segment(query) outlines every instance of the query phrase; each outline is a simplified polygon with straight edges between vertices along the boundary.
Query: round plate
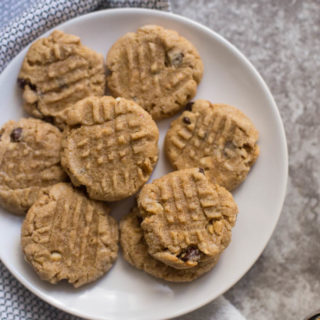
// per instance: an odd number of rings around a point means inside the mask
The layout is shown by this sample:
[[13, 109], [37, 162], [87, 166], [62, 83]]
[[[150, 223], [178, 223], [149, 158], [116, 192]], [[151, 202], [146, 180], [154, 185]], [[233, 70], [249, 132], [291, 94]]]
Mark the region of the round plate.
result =
[[[20, 246], [20, 230], [22, 219], [0, 210], [0, 256], [2, 261], [17, 279], [40, 298], [57, 307], [75, 315], [92, 319], [161, 319], [174, 317], [191, 311], [211, 301], [226, 291], [243, 276], [259, 257], [271, 236], [280, 214], [285, 194], [288, 166], [286, 141], [282, 123], [277, 107], [265, 83], [249, 61], [232, 45], [220, 36], [204, 26], [180, 16], [164, 12], [141, 9], [117, 9], [97, 12], [79, 17], [63, 24], [55, 28], [81, 37], [82, 43], [101, 53], [105, 56], [112, 44], [121, 36], [146, 24], [155, 24], [178, 31], [196, 46], [204, 63], [204, 75], [195, 98], [207, 99], [213, 102], [222, 102], [236, 106], [252, 119], [260, 133], [261, 154], [248, 176], [247, 180], [233, 193], [239, 208], [238, 220], [233, 232], [232, 242], [225, 251], [216, 267], [205, 276], [189, 284], [172, 284], [158, 280], [128, 265], [120, 255], [113, 269], [99, 281], [76, 290], [67, 284], [51, 285], [40, 280], [23, 258]], [[0, 77], [1, 125], [10, 119], [18, 119], [24, 115], [21, 106], [21, 93], [16, 83], [18, 72], [27, 49], [16, 56]], [[172, 118], [158, 123], [160, 131], [160, 158], [151, 180], [159, 177], [172, 170], [164, 157], [163, 140]], [[113, 204], [112, 216], [119, 218], [128, 212], [132, 204], [132, 199]]]

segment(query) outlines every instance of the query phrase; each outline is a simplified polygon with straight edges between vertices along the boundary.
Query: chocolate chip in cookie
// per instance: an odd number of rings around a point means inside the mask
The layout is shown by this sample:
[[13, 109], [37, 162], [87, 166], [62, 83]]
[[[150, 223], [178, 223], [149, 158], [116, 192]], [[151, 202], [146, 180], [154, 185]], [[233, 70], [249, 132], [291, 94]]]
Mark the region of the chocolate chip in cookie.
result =
[[172, 172], [144, 186], [138, 197], [139, 214], [143, 219], [141, 225], [148, 248], [148, 253], [157, 260], [174, 268], [183, 270], [195, 267], [199, 264], [215, 260], [229, 244], [231, 237], [231, 229], [235, 223], [238, 210], [232, 196], [226, 189], [210, 182], [207, 177], [200, 172], [198, 168], [193, 168]]
[[211, 181], [225, 187], [229, 190], [233, 190], [244, 181], [259, 155], [259, 147], [257, 143], [258, 137], [258, 132], [251, 120], [239, 110], [234, 107], [223, 104], [214, 104], [205, 100], [197, 100], [192, 105], [192, 109], [184, 111], [180, 117], [172, 122], [171, 126], [166, 135], [165, 142], [165, 150], [169, 160], [176, 169], [182, 169], [198, 167], [205, 169], [206, 174]]
[[92, 95], [97, 96], [102, 96], [105, 91], [105, 72], [104, 63], [102, 55], [97, 53], [81, 44], [79, 37], [56, 30], [46, 38], [42, 38], [37, 40], [30, 46], [22, 64], [18, 79], [18, 83], [23, 91], [24, 108], [30, 114], [35, 117], [43, 119], [43, 118], [52, 117], [55, 124], [61, 128], [65, 127], [65, 118], [67, 109], [81, 99]]
[[219, 256], [218, 256], [213, 260], [209, 262], [199, 262], [195, 267], [187, 269], [176, 269], [152, 257], [148, 252], [148, 247], [144, 238], [144, 234], [139, 222], [140, 213], [138, 208], [134, 207], [131, 212], [122, 218], [120, 222], [120, 242], [124, 259], [133, 266], [138, 269], [140, 269], [153, 276], [171, 282], [189, 282], [198, 278], [208, 272], [214, 267], [218, 260]]
[[13, 129], [10, 135], [11, 141], [12, 142], [20, 142], [22, 138], [22, 128], [20, 127]]
[[0, 166], [0, 204], [11, 212], [23, 215], [35, 201], [40, 193], [55, 184], [66, 180], [67, 176], [60, 165], [61, 139], [62, 135], [58, 128], [41, 120], [30, 118], [14, 121], [9, 121], [1, 128], [0, 151], [2, 155], [2, 160]]
[[203, 65], [199, 54], [194, 46], [187, 40], [174, 31], [153, 25], [148, 25], [140, 28], [134, 33], [128, 33], [119, 39], [112, 47], [108, 53], [107, 58], [107, 67], [110, 71], [107, 76], [108, 86], [113, 96], [127, 98], [135, 101], [151, 114], [155, 120], [166, 118], [175, 114], [185, 107], [186, 103], [195, 96], [198, 85], [202, 77], [203, 71]]

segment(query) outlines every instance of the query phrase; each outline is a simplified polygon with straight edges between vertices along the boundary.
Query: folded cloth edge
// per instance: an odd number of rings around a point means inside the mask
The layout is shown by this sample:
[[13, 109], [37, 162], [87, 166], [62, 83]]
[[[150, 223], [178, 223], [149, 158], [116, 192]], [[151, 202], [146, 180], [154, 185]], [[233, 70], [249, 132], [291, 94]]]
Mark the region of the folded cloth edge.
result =
[[93, 0], [89, 1], [75, 0], [57, 0], [53, 2], [49, 0], [40, 0], [34, 4], [27, 10], [18, 17], [13, 20], [0, 30], [0, 72], [2, 72], [10, 61], [26, 46], [36, 38], [48, 30], [59, 24], [77, 16], [97, 10], [109, 8], [132, 7], [149, 8], [170, 11], [170, 5], [169, 0], [126, 0], [122, 1], [116, 0]]
[[201, 308], [177, 318], [173, 320], [195, 320], [193, 319], [202, 320], [246, 320], [236, 307], [228, 300], [223, 296], [219, 296], [215, 300]]

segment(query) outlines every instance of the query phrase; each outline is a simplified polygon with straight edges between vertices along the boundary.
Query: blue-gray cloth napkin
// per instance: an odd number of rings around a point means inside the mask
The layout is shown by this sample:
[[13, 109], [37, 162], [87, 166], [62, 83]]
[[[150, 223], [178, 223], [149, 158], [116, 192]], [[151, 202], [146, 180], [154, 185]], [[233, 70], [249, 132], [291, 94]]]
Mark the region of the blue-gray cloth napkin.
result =
[[[137, 7], [164, 10], [170, 10], [170, 5], [169, 0], [88, 0], [0, 0], [0, 71], [1, 73], [8, 63], [28, 44], [43, 33], [54, 26], [72, 18], [92, 11], [109, 8], [132, 7]], [[75, 320], [80, 318], [72, 316], [60, 311], [41, 300], [26, 289], [14, 278], [0, 261], [0, 320]]]
[[8, 62], [28, 44], [43, 33], [56, 25], [72, 18], [92, 11], [109, 8], [132, 7], [137, 7], [164, 10], [170, 10], [170, 5], [169, 0], [76, 0], [0, 0], [0, 72], [2, 72]]

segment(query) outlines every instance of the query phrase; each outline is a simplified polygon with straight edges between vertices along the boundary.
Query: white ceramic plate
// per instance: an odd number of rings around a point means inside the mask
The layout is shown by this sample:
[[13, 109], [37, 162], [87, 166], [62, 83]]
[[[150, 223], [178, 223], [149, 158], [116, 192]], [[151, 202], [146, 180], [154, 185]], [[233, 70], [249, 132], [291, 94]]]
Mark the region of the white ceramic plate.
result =
[[[238, 220], [233, 232], [232, 242], [223, 254], [217, 266], [210, 273], [189, 284], [172, 284], [161, 281], [131, 267], [120, 256], [111, 271], [100, 280], [95, 283], [76, 290], [66, 284], [52, 285], [40, 281], [29, 265], [24, 261], [20, 247], [20, 228], [22, 220], [0, 209], [0, 258], [16, 278], [30, 290], [48, 303], [73, 314], [92, 319], [149, 319], [147, 320], [169, 318], [189, 312], [211, 301], [226, 291], [240, 279], [254, 263], [261, 253], [269, 240], [279, 217], [285, 194], [288, 164], [286, 142], [282, 122], [276, 105], [266, 85], [255, 69], [237, 49], [220, 36], [204, 26], [177, 15], [157, 11], [138, 9], [118, 9], [97, 12], [71, 20], [57, 27], [66, 32], [78, 35], [84, 44], [105, 55], [110, 47], [120, 36], [145, 24], [157, 24], [177, 31], [191, 41], [198, 49], [204, 63], [204, 76], [198, 90], [196, 98], [208, 99], [214, 102], [222, 102], [236, 106], [251, 118], [260, 132], [260, 142], [261, 154], [245, 183], [233, 194], [240, 210]], [[10, 119], [19, 119], [23, 114], [21, 106], [21, 93], [16, 83], [17, 77], [26, 49], [24, 49], [10, 64], [0, 77], [1, 125]], [[161, 150], [160, 159], [151, 179], [158, 178], [171, 170], [165, 159], [162, 147], [165, 134], [172, 118], [158, 123], [160, 130], [159, 146]], [[132, 203], [130, 199], [113, 206], [112, 215], [119, 218], [128, 212]]]

